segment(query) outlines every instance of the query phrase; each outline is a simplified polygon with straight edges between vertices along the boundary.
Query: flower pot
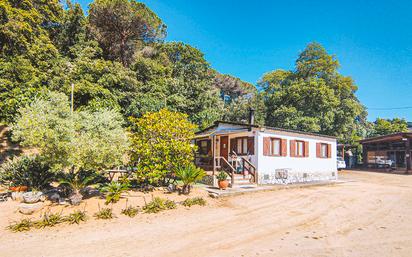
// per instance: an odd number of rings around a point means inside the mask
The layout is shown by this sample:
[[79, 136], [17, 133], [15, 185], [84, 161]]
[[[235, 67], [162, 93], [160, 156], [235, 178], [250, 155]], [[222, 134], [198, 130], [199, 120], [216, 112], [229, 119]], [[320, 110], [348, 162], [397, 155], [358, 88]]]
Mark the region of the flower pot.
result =
[[12, 186], [14, 187], [9, 187], [10, 190], [14, 192], [25, 192], [29, 189], [28, 188], [27, 186]]
[[228, 187], [229, 183], [227, 180], [221, 180], [223, 181], [218, 181], [218, 184], [219, 188], [224, 190], [225, 189]]

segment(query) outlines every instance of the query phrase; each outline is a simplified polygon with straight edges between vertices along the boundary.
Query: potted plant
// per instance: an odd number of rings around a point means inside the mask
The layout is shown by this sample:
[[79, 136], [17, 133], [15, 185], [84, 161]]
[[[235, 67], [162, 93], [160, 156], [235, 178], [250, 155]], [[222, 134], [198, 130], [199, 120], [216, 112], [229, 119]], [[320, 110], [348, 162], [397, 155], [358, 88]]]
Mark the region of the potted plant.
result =
[[218, 184], [219, 188], [224, 190], [225, 189], [228, 187], [229, 183], [227, 180], [228, 175], [223, 171], [221, 171], [217, 176]]

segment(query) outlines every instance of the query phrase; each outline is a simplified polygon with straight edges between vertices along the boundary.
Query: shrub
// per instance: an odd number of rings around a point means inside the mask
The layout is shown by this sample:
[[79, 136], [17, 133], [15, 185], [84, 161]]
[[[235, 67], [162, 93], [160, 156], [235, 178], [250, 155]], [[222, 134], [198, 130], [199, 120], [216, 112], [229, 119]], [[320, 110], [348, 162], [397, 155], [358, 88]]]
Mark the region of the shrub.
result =
[[95, 217], [98, 219], [111, 219], [115, 217], [113, 214], [112, 209], [110, 208], [102, 208], [101, 210], [99, 205], [99, 210], [98, 212], [94, 214], [94, 218]]
[[27, 219], [23, 219], [18, 222], [16, 222], [7, 226], [7, 229], [11, 230], [13, 232], [19, 232], [28, 231], [32, 228], [33, 224], [33, 222], [29, 219], [25, 218]]
[[94, 173], [87, 171], [81, 171], [77, 172], [71, 171], [71, 172], [64, 174], [62, 179], [59, 181], [60, 185], [67, 186], [74, 192], [70, 198], [72, 204], [79, 204], [83, 197], [80, 192], [81, 190], [90, 185], [94, 184], [98, 175]]
[[121, 194], [129, 189], [129, 184], [119, 183], [121, 182], [114, 182], [114, 181], [109, 184], [105, 186], [101, 189], [101, 191], [106, 193], [106, 200], [105, 204], [114, 203], [118, 202], [121, 196]]
[[49, 166], [42, 162], [39, 156], [26, 156], [16, 157], [8, 160], [0, 166], [0, 183], [9, 185], [14, 186], [20, 186], [24, 185], [36, 190], [42, 190], [50, 186], [50, 183], [56, 179], [56, 173], [52, 172]]
[[51, 227], [61, 223], [65, 221], [64, 217], [60, 214], [62, 213], [56, 213], [48, 214], [50, 213], [45, 213], [42, 219], [38, 221], [34, 222], [34, 227], [40, 229], [46, 227]]
[[176, 203], [173, 201], [165, 199], [163, 199], [159, 197], [154, 197], [151, 202], [145, 204], [145, 205], [143, 208], [144, 212], [147, 213], [157, 213], [161, 211], [171, 209], [175, 209], [176, 207]]
[[189, 194], [192, 186], [195, 182], [200, 180], [206, 175], [205, 171], [200, 168], [197, 167], [192, 163], [184, 167], [180, 168], [176, 171], [176, 176], [182, 180], [183, 184], [182, 192], [185, 194]]
[[131, 118], [130, 121], [133, 123], [131, 139], [132, 148], [131, 161], [138, 163], [137, 175], [139, 179], [146, 180], [151, 183], [160, 183], [167, 184], [166, 179], [168, 175], [175, 173], [180, 165], [185, 166], [191, 163], [194, 157], [194, 146], [192, 146], [190, 141], [194, 136], [195, 125], [188, 121], [187, 115], [178, 112], [174, 112], [163, 109], [158, 112], [151, 113], [147, 113], [140, 119]]
[[201, 197], [195, 197], [193, 198], [188, 198], [184, 201], [183, 201], [182, 205], [188, 207], [190, 207], [194, 205], [198, 205], [202, 206], [206, 205], [206, 201]]
[[124, 209], [122, 209], [121, 214], [123, 214], [130, 217], [134, 217], [136, 216], [138, 212], [138, 208], [136, 207], [129, 206]]
[[70, 224], [80, 224], [80, 222], [83, 222], [87, 220], [87, 216], [85, 211], [75, 210], [77, 211], [75, 211], [64, 218], [66, 222], [68, 222]]

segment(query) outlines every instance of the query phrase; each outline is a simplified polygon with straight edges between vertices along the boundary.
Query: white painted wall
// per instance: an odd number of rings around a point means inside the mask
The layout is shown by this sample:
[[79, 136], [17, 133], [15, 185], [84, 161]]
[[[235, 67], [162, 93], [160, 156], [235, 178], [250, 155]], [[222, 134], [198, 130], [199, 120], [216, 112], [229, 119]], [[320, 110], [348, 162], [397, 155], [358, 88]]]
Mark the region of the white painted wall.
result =
[[[257, 168], [259, 175], [259, 184], [280, 184], [297, 183], [313, 181], [334, 180], [338, 179], [337, 178], [336, 154], [337, 156], [336, 140], [331, 138], [326, 138], [300, 134], [295, 134], [291, 135], [287, 133], [261, 132], [257, 130], [257, 138], [256, 142], [257, 146], [255, 150], [257, 155]], [[263, 137], [275, 137], [285, 139], [287, 139], [287, 156], [263, 156]], [[290, 157], [290, 140], [301, 140], [309, 142], [309, 157]], [[316, 158], [316, 143], [326, 143], [331, 144], [331, 158]], [[281, 171], [284, 169], [287, 173], [287, 178], [276, 178], [276, 171]]]

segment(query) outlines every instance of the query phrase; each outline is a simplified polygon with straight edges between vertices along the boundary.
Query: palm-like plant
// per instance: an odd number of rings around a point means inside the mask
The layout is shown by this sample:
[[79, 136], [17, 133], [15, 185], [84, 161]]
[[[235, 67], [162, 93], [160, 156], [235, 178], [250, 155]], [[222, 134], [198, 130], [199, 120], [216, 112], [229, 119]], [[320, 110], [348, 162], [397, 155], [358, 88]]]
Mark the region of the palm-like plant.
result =
[[192, 185], [193, 184], [197, 181], [201, 180], [206, 174], [204, 170], [195, 166], [194, 164], [191, 164], [184, 167], [179, 168], [176, 172], [176, 176], [182, 180], [183, 184], [182, 193], [185, 194], [190, 194], [190, 192]]
[[122, 193], [128, 190], [130, 186], [128, 183], [124, 183], [116, 182], [113, 181], [102, 188], [101, 191], [106, 193], [106, 200], [105, 204], [114, 203], [118, 202], [120, 198]]
[[82, 201], [83, 197], [80, 191], [86, 187], [92, 184], [94, 184], [94, 182], [97, 176], [97, 174], [93, 173], [75, 172], [73, 171], [68, 173], [59, 181], [61, 185], [65, 185], [69, 187], [73, 190], [73, 194], [69, 197], [70, 200], [73, 205], [78, 205]]

